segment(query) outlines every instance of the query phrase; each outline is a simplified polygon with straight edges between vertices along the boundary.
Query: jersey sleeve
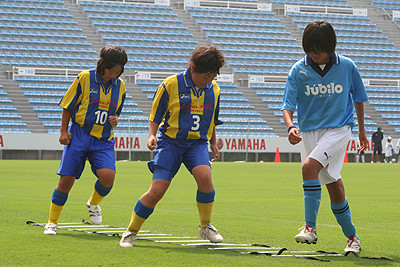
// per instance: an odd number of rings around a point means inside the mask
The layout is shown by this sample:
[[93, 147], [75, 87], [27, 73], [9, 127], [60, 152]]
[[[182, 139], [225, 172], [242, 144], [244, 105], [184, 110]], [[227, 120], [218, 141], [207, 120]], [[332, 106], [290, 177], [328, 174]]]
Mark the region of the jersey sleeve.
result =
[[153, 100], [151, 111], [150, 115], [149, 120], [158, 124], [160, 124], [162, 121], [164, 117], [168, 107], [168, 102], [169, 96], [164, 83], [162, 83], [158, 88], [154, 95]]
[[368, 97], [362, 80], [361, 76], [355, 64], [353, 62], [354, 66], [352, 73], [352, 82], [353, 80], [351, 92], [353, 99], [353, 101], [358, 102], [364, 102], [368, 101]]
[[74, 108], [77, 106], [78, 100], [82, 94], [82, 89], [80, 81], [80, 77], [78, 76], [71, 85], [64, 96], [59, 103], [59, 106], [71, 112], [73, 112]]
[[287, 80], [285, 88], [284, 93], [281, 110], [287, 109], [292, 111], [293, 113], [296, 109], [297, 103], [298, 102], [297, 89], [297, 85], [295, 80], [292, 74], [294, 73], [293, 69], [292, 69], [289, 74]]
[[116, 112], [117, 115], [120, 116], [122, 110], [126, 97], [126, 89], [125, 84], [121, 78], [120, 83], [121, 83], [120, 86], [120, 91], [121, 97], [120, 104]]
[[214, 120], [215, 126], [217, 126], [223, 124], [223, 121], [219, 120], [219, 116], [220, 104], [220, 98], [218, 95], [218, 101], [216, 107], [215, 113], [214, 116]]

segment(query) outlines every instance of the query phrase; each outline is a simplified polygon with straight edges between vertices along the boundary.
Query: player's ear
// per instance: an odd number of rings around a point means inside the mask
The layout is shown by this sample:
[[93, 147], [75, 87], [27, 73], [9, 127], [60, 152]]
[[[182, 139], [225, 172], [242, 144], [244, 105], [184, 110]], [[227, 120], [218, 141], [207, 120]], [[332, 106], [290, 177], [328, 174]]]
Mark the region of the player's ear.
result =
[[192, 73], [194, 71], [195, 67], [194, 63], [193, 65], [192, 63], [191, 68], [190, 66]]

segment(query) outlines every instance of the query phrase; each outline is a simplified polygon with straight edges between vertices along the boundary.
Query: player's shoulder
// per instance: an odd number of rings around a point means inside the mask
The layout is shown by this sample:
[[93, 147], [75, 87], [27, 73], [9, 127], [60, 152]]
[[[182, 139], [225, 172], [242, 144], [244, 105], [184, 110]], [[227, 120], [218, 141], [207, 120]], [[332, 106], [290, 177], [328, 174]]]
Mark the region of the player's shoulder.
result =
[[354, 61], [350, 58], [346, 56], [340, 55], [338, 55], [339, 60], [339, 64], [354, 66], [355, 66], [355, 65]]
[[212, 84], [214, 88], [215, 89], [220, 90], [220, 86], [218, 84], [215, 80], [212, 80]]
[[79, 78], [88, 77], [90, 77], [90, 72], [92, 71], [92, 72], [95, 70], [93, 70], [85, 70], [81, 71], [78, 75]]
[[125, 84], [124, 80], [120, 77], [116, 78], [118, 79], [121, 85], [121, 86], [125, 86]]
[[306, 61], [305, 57], [300, 58], [297, 62], [293, 64], [289, 73], [289, 76], [293, 77], [298, 75], [298, 74], [302, 72], [300, 72], [301, 70], [304, 74], [304, 69], [306, 69], [307, 68]]
[[166, 85], [166, 86], [173, 85], [177, 84], [177, 78], [179, 74], [175, 74], [175, 75], [168, 76], [167, 79], [166, 77], [162, 83]]

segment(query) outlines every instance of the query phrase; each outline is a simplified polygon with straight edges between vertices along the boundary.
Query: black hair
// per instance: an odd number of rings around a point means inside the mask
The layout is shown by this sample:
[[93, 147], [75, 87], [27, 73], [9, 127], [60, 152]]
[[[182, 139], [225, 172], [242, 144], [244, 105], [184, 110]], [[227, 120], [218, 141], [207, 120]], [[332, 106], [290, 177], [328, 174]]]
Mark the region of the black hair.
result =
[[319, 54], [321, 51], [331, 56], [334, 54], [337, 42], [336, 34], [331, 24], [325, 21], [314, 21], [307, 25], [303, 33], [302, 44], [304, 50], [306, 54], [311, 52]]
[[124, 66], [127, 62], [127, 55], [125, 50], [121, 47], [117, 45], [113, 45], [115, 46], [107, 46], [103, 48], [102, 49], [100, 53], [100, 58], [97, 62], [97, 65], [96, 70], [101, 76], [105, 74], [104, 73], [105, 69], [112, 69], [115, 65], [119, 65], [122, 69], [120, 74], [118, 77], [124, 72]]
[[193, 72], [200, 73], [207, 73], [211, 72], [219, 74], [220, 68], [225, 64], [225, 60], [222, 52], [213, 46], [208, 47], [206, 46], [197, 46], [192, 53], [187, 66], [194, 65]]

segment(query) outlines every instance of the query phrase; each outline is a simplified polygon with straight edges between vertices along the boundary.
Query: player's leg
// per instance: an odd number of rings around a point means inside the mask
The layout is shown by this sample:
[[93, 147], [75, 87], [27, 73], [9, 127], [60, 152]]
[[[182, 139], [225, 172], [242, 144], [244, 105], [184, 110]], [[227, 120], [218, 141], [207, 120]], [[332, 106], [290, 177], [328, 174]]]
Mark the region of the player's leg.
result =
[[75, 177], [71, 176], [64, 175], [60, 175], [59, 181], [54, 191], [53, 192], [50, 207], [48, 223], [46, 224], [44, 234], [47, 235], [55, 235], [57, 232], [57, 223], [63, 207], [68, 199], [68, 195], [75, 181]]
[[207, 226], [207, 225], [211, 223], [212, 211], [214, 203], [215, 192], [211, 178], [211, 171], [209, 165], [200, 165], [193, 168], [192, 173], [196, 181], [197, 185], [196, 200], [200, 218], [200, 227], [203, 228]]
[[176, 140], [171, 140], [167, 139], [165, 140], [160, 140], [155, 151], [153, 160], [148, 163], [149, 170], [153, 173], [153, 179], [148, 191], [141, 196], [137, 202], [132, 213], [131, 220], [126, 232], [124, 232], [120, 242], [120, 247], [133, 247], [137, 233], [147, 218], [152, 214], [157, 203], [161, 200], [178, 170], [182, 162], [182, 157], [183, 151], [176, 144]]
[[332, 183], [326, 184], [327, 190], [328, 190], [331, 202], [331, 209], [334, 214], [337, 221], [341, 227], [344, 234], [348, 239], [348, 245], [345, 250], [350, 251], [359, 252], [361, 249], [361, 242], [356, 234], [356, 230], [354, 225], [352, 221], [351, 211], [348, 202], [347, 198], [345, 196], [345, 191], [342, 179], [340, 179], [337, 181]]
[[83, 171], [86, 159], [86, 151], [82, 142], [85, 142], [84, 138], [74, 138], [78, 135], [75, 128], [80, 128], [79, 126], [77, 127], [71, 127], [71, 131], [72, 137], [70, 145], [64, 147], [59, 169], [58, 168], [57, 173], [60, 177], [58, 184], [53, 192], [49, 215], [48, 223], [46, 224], [44, 234], [51, 235], [55, 235], [57, 231], [57, 225], [60, 214], [68, 198], [68, 194], [73, 186], [76, 178], [77, 180]]
[[215, 192], [212, 181], [211, 176], [211, 170], [209, 165], [198, 165], [192, 169], [192, 173], [196, 181], [198, 187], [196, 195], [196, 199], [200, 220], [199, 233], [202, 238], [207, 239], [214, 243], [218, 243], [223, 241], [223, 237], [218, 233], [217, 229], [213, 226], [211, 224], [212, 213], [214, 204]]
[[[303, 183], [304, 197], [305, 218], [306, 224], [295, 238], [296, 242], [311, 243], [316, 243], [317, 239], [317, 235], [315, 230], [316, 226], [316, 221], [321, 198], [321, 185], [328, 184], [336, 181], [341, 178], [340, 173], [343, 165], [346, 148], [351, 135], [351, 129], [348, 125], [338, 128], [324, 129], [308, 132], [303, 132], [303, 141], [301, 146]], [[305, 159], [303, 155], [308, 155]]]
[[[153, 212], [156, 205], [162, 198], [167, 190], [170, 184], [169, 180], [162, 179], [153, 179], [150, 187], [148, 191], [141, 196], [137, 202], [132, 213], [130, 222], [126, 231], [123, 235], [120, 241], [120, 247], [132, 247], [136, 238], [136, 235], [139, 231], [144, 223]], [[164, 173], [165, 175], [166, 170], [161, 168], [155, 167], [154, 170], [154, 174], [157, 178]]]
[[377, 163], [380, 163], [380, 157], [382, 153], [382, 147], [380, 144], [379, 147], [376, 149], [378, 150], [377, 153]]
[[215, 227], [211, 225], [211, 221], [215, 195], [215, 190], [212, 181], [210, 160], [210, 156], [208, 152], [208, 142], [200, 140], [193, 140], [188, 147], [183, 162], [188, 170], [191, 172], [197, 184], [196, 201], [199, 213], [200, 223], [199, 232], [200, 236], [215, 243], [222, 242], [223, 240], [222, 236], [220, 235]]
[[98, 179], [95, 183], [93, 191], [91, 196], [88, 200], [86, 204], [89, 212], [90, 221], [95, 224], [100, 224], [102, 221], [101, 209], [99, 205], [104, 198], [109, 194], [113, 186], [114, 181], [115, 177], [115, 170], [106, 168], [101, 169], [97, 169], [96, 172]]
[[303, 183], [304, 203], [304, 212], [305, 224], [301, 229], [300, 227], [301, 232], [295, 236], [295, 241], [303, 243], [317, 243], [316, 222], [320, 204], [321, 198], [321, 187], [318, 175], [322, 168], [321, 163], [314, 159], [308, 157], [304, 162], [302, 168]]
[[91, 195], [86, 204], [88, 209], [91, 222], [95, 224], [100, 224], [102, 221], [101, 209], [99, 205], [103, 200], [111, 191], [114, 183], [116, 171], [115, 161], [114, 140], [108, 141], [99, 140], [91, 136], [87, 136], [90, 140], [87, 157], [91, 165], [92, 171], [98, 179], [94, 184], [94, 188]]

